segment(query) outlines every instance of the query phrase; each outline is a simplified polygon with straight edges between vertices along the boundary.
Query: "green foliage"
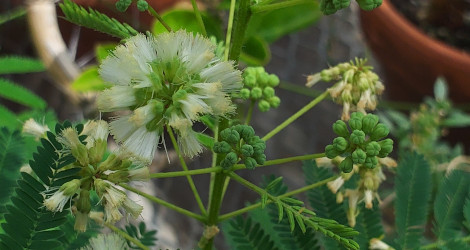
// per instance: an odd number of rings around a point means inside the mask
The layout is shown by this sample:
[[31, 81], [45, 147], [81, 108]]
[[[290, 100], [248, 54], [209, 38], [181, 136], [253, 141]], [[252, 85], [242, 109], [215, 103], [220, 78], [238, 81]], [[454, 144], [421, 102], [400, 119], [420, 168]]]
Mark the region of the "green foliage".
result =
[[[307, 197], [310, 205], [318, 216], [326, 218], [333, 218], [339, 223], [344, 224], [348, 223], [347, 222], [346, 214], [343, 205], [336, 202], [336, 197], [326, 186], [323, 186], [307, 191]], [[309, 185], [325, 179], [329, 178], [333, 176], [330, 170], [326, 168], [319, 168], [314, 161], [303, 161], [303, 170], [305, 177], [307, 186]], [[329, 238], [323, 236], [320, 239], [322, 243], [326, 249], [339, 249], [340, 247], [339, 243]]]
[[[155, 230], [147, 231], [145, 222], [140, 222], [137, 228], [136, 226], [131, 224], [126, 226], [125, 227], [126, 232], [132, 237], [136, 238], [137, 239], [143, 244], [146, 246], [154, 246], [157, 240], [156, 235], [155, 237], [157, 231]], [[127, 241], [128, 244], [130, 248], [135, 249], [140, 249], [139, 247], [135, 246], [129, 241]]]
[[45, 71], [45, 67], [41, 61], [35, 59], [15, 56], [3, 56], [5, 57], [0, 57], [0, 74], [12, 74], [21, 73], [40, 72]]
[[18, 179], [20, 172], [19, 170], [22, 164], [25, 157], [22, 150], [24, 143], [19, 132], [20, 131], [11, 131], [6, 128], [1, 128], [0, 131], [0, 199], [0, 218], [3, 218], [3, 214], [5, 213], [5, 206], [9, 201], [9, 197], [13, 191], [16, 185], [16, 180]]
[[423, 156], [416, 153], [407, 153], [401, 160], [398, 166], [395, 184], [396, 199], [395, 204], [395, 222], [398, 234], [397, 243], [404, 249], [412, 249], [420, 246], [420, 240], [424, 231], [428, 210], [428, 204], [431, 192], [431, 177], [430, 166]]
[[233, 249], [246, 250], [244, 249], [263, 250], [277, 249], [279, 248], [274, 248], [274, 244], [271, 239], [269, 235], [265, 234], [259, 223], [253, 223], [252, 219], [248, 216], [245, 220], [242, 216], [237, 216], [224, 225], [224, 234], [228, 244]]
[[46, 102], [36, 95], [28, 90], [16, 84], [5, 79], [0, 78], [0, 96], [6, 99], [13, 101], [31, 108], [43, 109], [47, 106]]
[[356, 224], [354, 229], [360, 233], [353, 239], [359, 244], [360, 249], [369, 249], [369, 243], [371, 238], [377, 238], [381, 237], [384, 233], [381, 220], [381, 213], [378, 202], [374, 202], [372, 209], [368, 209], [361, 205], [358, 216], [356, 218]]
[[[65, 235], [58, 227], [67, 221], [68, 211], [58, 212], [56, 213], [46, 210], [43, 204], [44, 200], [44, 195], [47, 191], [58, 187], [63, 183], [74, 178], [77, 172], [72, 168], [63, 169], [76, 160], [71, 155], [60, 151], [61, 145], [57, 142], [55, 134], [49, 132], [48, 135], [49, 140], [42, 139], [40, 146], [30, 162], [30, 166], [34, 171], [39, 180], [27, 173], [21, 173], [22, 178], [16, 182], [18, 186], [11, 198], [12, 204], [6, 206], [7, 212], [5, 215], [5, 223], [1, 224], [4, 231], [0, 236], [2, 248], [17, 249], [35, 249], [54, 248], [63, 244], [58, 240]], [[69, 122], [65, 122], [64, 125], [56, 125], [56, 134], [60, 132], [63, 128], [72, 126]], [[76, 130], [82, 130], [84, 126], [77, 126]]]
[[98, 67], [96, 66], [91, 66], [83, 71], [73, 82], [71, 86], [72, 88], [78, 92], [100, 91], [105, 89], [111, 86], [111, 85], [104, 82], [100, 76], [98, 72]]
[[76, 4], [69, 0], [65, 0], [60, 6], [65, 15], [67, 20], [73, 23], [108, 34], [115, 37], [123, 39], [133, 36], [137, 35], [139, 33], [133, 28], [125, 23], [121, 23], [115, 19], [107, 16], [97, 11], [90, 8], [88, 10]]
[[435, 230], [434, 230], [438, 240], [445, 241], [461, 236], [462, 223], [465, 219], [464, 214], [464, 205], [469, 193], [470, 181], [470, 175], [468, 172], [459, 170], [453, 170], [449, 175], [445, 177], [439, 188], [434, 204]]

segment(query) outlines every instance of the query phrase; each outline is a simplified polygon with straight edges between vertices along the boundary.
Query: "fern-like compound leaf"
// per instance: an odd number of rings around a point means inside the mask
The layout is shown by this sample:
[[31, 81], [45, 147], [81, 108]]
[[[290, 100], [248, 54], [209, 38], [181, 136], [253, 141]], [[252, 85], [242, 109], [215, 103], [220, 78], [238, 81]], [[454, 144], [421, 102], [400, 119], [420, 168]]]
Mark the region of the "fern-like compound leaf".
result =
[[10, 74], [19, 73], [40, 72], [45, 71], [45, 68], [42, 62], [38, 60], [30, 58], [14, 56], [3, 56], [5, 57], [0, 57], [0, 74]]
[[76, 4], [69, 0], [65, 0], [63, 4], [59, 4], [66, 17], [66, 19], [73, 23], [116, 37], [123, 39], [128, 38], [134, 36], [138, 34], [138, 32], [130, 26], [124, 23], [124, 24], [97, 11], [90, 8], [88, 10]]
[[453, 170], [443, 181], [440, 186], [434, 203], [435, 223], [435, 233], [438, 239], [442, 241], [447, 241], [460, 236], [461, 234], [462, 223], [465, 219], [464, 214], [464, 207], [466, 199], [469, 193], [470, 181], [470, 175], [468, 172], [460, 170]]
[[[343, 205], [336, 202], [336, 197], [325, 185], [317, 188], [307, 191], [307, 197], [310, 205], [319, 217], [335, 219], [338, 223], [345, 224], [347, 223], [346, 214]], [[305, 161], [303, 164], [303, 170], [307, 185], [309, 185], [333, 176], [329, 169], [318, 167], [314, 161]], [[328, 249], [339, 249], [340, 247], [338, 242], [328, 237], [321, 237], [320, 239], [327, 250]]]
[[0, 97], [2, 97], [9, 100], [31, 108], [36, 109], [44, 109], [47, 105], [45, 101], [32, 92], [25, 88], [5, 79], [0, 78]]
[[[76, 171], [70, 171], [70, 168], [64, 171], [63, 168], [76, 160], [70, 160], [70, 153], [64, 152], [59, 150], [48, 140], [43, 139], [35, 154], [30, 162], [31, 167], [35, 173], [38, 179], [27, 173], [21, 172], [21, 179], [17, 181], [17, 186], [14, 190], [14, 194], [10, 198], [12, 204], [6, 206], [5, 222], [1, 226], [3, 231], [0, 235], [0, 249], [53, 249], [62, 245], [60, 238], [64, 237], [64, 233], [58, 227], [65, 223], [70, 212], [66, 210], [59, 212], [52, 212], [47, 210], [44, 206], [44, 193], [61, 185], [64, 180], [70, 180], [76, 177]], [[56, 144], [55, 134], [51, 133], [48, 135]], [[61, 125], [57, 126], [59, 132], [65, 127]], [[66, 126], [72, 126], [68, 122]]]
[[420, 246], [420, 240], [424, 231], [428, 209], [428, 204], [431, 192], [431, 174], [429, 165], [422, 155], [415, 153], [409, 153], [404, 156], [397, 168], [397, 174], [395, 182], [396, 201], [395, 202], [395, 221], [398, 234], [397, 243], [404, 249], [413, 249]]
[[229, 222], [224, 225], [224, 234], [228, 244], [233, 249], [237, 249], [243, 250], [247, 249], [260, 250], [266, 250], [271, 249], [276, 250], [279, 249], [275, 247], [269, 235], [265, 234], [264, 230], [262, 228], [259, 223], [253, 222], [250, 217], [245, 218], [239, 216], [229, 221]]
[[359, 233], [359, 235], [355, 236], [354, 239], [359, 245], [361, 249], [369, 249], [369, 243], [372, 238], [379, 238], [384, 235], [384, 231], [381, 222], [381, 212], [378, 203], [374, 202], [372, 209], [368, 209], [363, 206], [360, 207], [360, 211], [356, 219], [356, 224], [355, 228]]
[[[155, 237], [157, 231], [153, 230], [147, 231], [146, 225], [144, 222], [140, 222], [137, 228], [136, 226], [131, 224], [126, 226], [125, 229], [130, 236], [135, 238], [139, 240], [140, 242], [146, 246], [153, 246], [155, 245], [157, 240], [156, 235]], [[141, 249], [129, 241], [127, 241], [128, 244], [130, 248], [135, 249]]]

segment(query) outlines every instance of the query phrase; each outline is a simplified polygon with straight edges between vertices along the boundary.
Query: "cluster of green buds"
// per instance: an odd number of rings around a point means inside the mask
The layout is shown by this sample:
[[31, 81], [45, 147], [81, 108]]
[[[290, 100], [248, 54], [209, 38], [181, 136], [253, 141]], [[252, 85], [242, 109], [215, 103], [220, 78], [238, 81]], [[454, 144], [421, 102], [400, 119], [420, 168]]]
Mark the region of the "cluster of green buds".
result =
[[[323, 14], [327, 15], [334, 14], [335, 12], [344, 8], [347, 8], [350, 4], [350, 0], [321, 0], [320, 4], [320, 8], [323, 13]], [[359, 5], [361, 9], [368, 11], [372, 10], [378, 7], [382, 4], [382, 0], [356, 0]]]
[[354, 164], [370, 169], [374, 169], [378, 164], [378, 158], [386, 158], [393, 149], [393, 141], [390, 139], [382, 139], [389, 134], [389, 130], [387, 126], [378, 122], [378, 118], [376, 115], [370, 114], [365, 115], [359, 112], [351, 113], [351, 118], [348, 123], [351, 131], [348, 128], [347, 124], [341, 120], [336, 121], [333, 125], [333, 131], [339, 136], [334, 139], [332, 144], [325, 147], [325, 153], [327, 158], [332, 159], [340, 155], [345, 156], [339, 165], [340, 171], [347, 173], [352, 172]]
[[238, 125], [222, 130], [220, 134], [221, 141], [215, 143], [213, 147], [213, 151], [218, 154], [223, 154], [223, 159], [220, 164], [224, 169], [229, 169], [241, 160], [248, 169], [253, 169], [258, 165], [264, 164], [266, 160], [266, 156], [264, 153], [266, 146], [265, 142], [258, 137], [260, 136], [255, 136], [255, 133], [252, 127], [247, 125]]
[[377, 75], [372, 71], [373, 67], [365, 65], [367, 61], [366, 59], [360, 59], [356, 58], [354, 62], [342, 63], [328, 69], [323, 70], [319, 73], [308, 76], [306, 86], [310, 87], [321, 80], [326, 82], [337, 81], [335, 85], [327, 90], [336, 103], [343, 105], [342, 120], [348, 120], [350, 116], [350, 111], [358, 111], [366, 113], [366, 110], [375, 110], [377, 103], [377, 95], [381, 95], [384, 90], [384, 86]]
[[268, 111], [272, 108], [277, 108], [280, 104], [280, 98], [275, 95], [274, 87], [278, 86], [280, 82], [279, 78], [274, 74], [268, 74], [263, 67], [249, 67], [245, 69], [243, 74], [244, 88], [240, 89], [239, 96], [243, 99], [251, 99], [253, 102], [258, 101], [258, 107], [260, 111], [264, 112]]
[[66, 154], [70, 153], [74, 157], [76, 161], [71, 164], [70, 168], [78, 168], [79, 171], [76, 179], [69, 181], [60, 186], [54, 193], [48, 193], [44, 202], [44, 206], [49, 210], [55, 212], [62, 211], [69, 201], [75, 201], [72, 210], [76, 218], [75, 223], [75, 229], [79, 231], [86, 231], [88, 218], [91, 218], [97, 214], [91, 211], [91, 192], [95, 191], [99, 197], [102, 205], [104, 206], [104, 221], [111, 223], [119, 220], [123, 217], [122, 210], [136, 219], [144, 208], [128, 198], [126, 193], [116, 188], [114, 184], [124, 183], [132, 181], [147, 181], [149, 178], [149, 169], [145, 166], [135, 166], [130, 153], [120, 150], [112, 153], [104, 160], [107, 147], [107, 139], [109, 135], [108, 124], [104, 121], [90, 121], [81, 127], [65, 127], [56, 138], [58, 144], [60, 143], [61, 153]]
[[[125, 12], [131, 4], [134, 1], [130, 0], [118, 0], [115, 5], [117, 10], [121, 12]], [[147, 10], [149, 6], [146, 0], [137, 0], [136, 5], [138, 10], [142, 12]]]

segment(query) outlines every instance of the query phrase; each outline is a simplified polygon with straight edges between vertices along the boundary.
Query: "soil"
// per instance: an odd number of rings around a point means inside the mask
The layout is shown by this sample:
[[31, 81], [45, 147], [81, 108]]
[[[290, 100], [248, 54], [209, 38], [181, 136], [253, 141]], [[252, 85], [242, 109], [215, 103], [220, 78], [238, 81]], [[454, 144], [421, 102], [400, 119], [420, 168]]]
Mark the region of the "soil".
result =
[[389, 0], [399, 12], [400, 12], [409, 20], [432, 37], [470, 53], [470, 0]]

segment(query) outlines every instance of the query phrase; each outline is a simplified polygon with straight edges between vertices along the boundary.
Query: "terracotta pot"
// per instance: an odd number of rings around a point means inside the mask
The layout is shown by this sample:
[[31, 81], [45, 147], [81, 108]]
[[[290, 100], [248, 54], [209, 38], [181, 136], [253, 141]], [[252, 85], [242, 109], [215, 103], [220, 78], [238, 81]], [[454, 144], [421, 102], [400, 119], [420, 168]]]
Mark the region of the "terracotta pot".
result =
[[435, 79], [439, 76], [444, 76], [447, 80], [449, 86], [451, 98], [455, 101], [466, 102], [470, 101], [470, 54], [449, 46], [428, 36], [398, 13], [389, 0], [384, 0], [382, 6], [370, 12], [361, 11], [360, 16], [362, 28], [368, 44], [383, 67], [384, 79], [388, 93], [392, 99], [403, 101], [421, 101], [423, 96], [433, 95], [433, 87]]

